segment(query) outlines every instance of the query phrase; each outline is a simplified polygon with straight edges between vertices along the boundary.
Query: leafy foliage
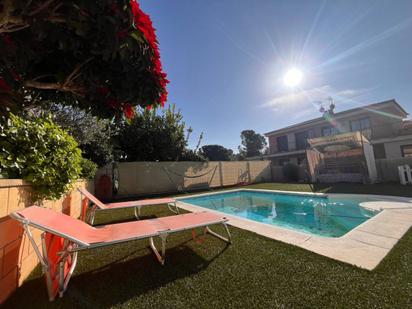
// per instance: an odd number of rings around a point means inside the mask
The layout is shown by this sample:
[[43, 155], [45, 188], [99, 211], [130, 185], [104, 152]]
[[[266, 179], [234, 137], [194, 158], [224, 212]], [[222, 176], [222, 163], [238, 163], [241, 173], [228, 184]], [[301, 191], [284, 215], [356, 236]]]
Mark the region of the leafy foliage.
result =
[[239, 146], [239, 151], [241, 156], [246, 157], [250, 157], [257, 156], [261, 155], [267, 143], [266, 144], [266, 139], [262, 135], [257, 133], [253, 130], [245, 130], [241, 132], [241, 146]]
[[[5, 0], [0, 7], [0, 92], [1, 106], [11, 108], [17, 104], [36, 105], [46, 101], [61, 102], [67, 105], [75, 105], [91, 110], [94, 114], [106, 117], [123, 113], [128, 118], [132, 118], [135, 112], [134, 107], [138, 105], [144, 107], [158, 104], [163, 105], [167, 98], [166, 86], [168, 82], [162, 69], [156, 36], [149, 16], [143, 13], [135, 0], [101, 0], [97, 1], [77, 0], [60, 0], [56, 1], [42, 0], [29, 1], [25, 0]], [[24, 102], [13, 102], [18, 97]], [[3, 95], [12, 92], [13, 97]]]
[[206, 145], [202, 147], [201, 148], [201, 154], [202, 156], [207, 158], [211, 161], [228, 161], [233, 160], [233, 151], [224, 147], [220, 145]]
[[118, 131], [117, 127], [109, 120], [96, 117], [89, 112], [84, 111], [75, 107], [52, 104], [46, 108], [48, 109], [38, 109], [31, 110], [34, 114], [41, 115], [41, 114], [52, 115], [53, 121], [65, 130], [76, 139], [82, 152], [82, 156], [96, 163], [101, 166], [113, 161], [114, 157], [114, 143], [112, 138]]
[[291, 181], [295, 182], [299, 181], [299, 168], [296, 164], [288, 163], [284, 165], [282, 169], [284, 177], [285, 177], [287, 181]]
[[93, 179], [96, 173], [98, 166], [97, 168], [97, 164], [87, 159], [83, 158], [82, 157], [81, 164], [81, 178], [88, 179]]
[[186, 148], [181, 155], [180, 155], [178, 160], [181, 161], [188, 161], [197, 162], [195, 161], [202, 162], [207, 161], [207, 160], [202, 154], [195, 150]]
[[173, 105], [157, 114], [157, 109], [139, 111], [129, 125], [125, 125], [121, 130], [119, 134], [119, 147], [122, 154], [122, 160], [127, 161], [173, 161], [181, 159], [182, 155], [186, 152], [187, 142], [185, 135], [185, 125], [181, 112], [175, 110], [175, 106]]
[[34, 120], [26, 120], [10, 113], [10, 118], [0, 125], [0, 166], [2, 175], [9, 178], [21, 178], [33, 184], [39, 200], [44, 198], [57, 199], [69, 190], [73, 182], [79, 178], [81, 171], [81, 152], [77, 145], [76, 140], [58, 126], [49, 118], [38, 118]]

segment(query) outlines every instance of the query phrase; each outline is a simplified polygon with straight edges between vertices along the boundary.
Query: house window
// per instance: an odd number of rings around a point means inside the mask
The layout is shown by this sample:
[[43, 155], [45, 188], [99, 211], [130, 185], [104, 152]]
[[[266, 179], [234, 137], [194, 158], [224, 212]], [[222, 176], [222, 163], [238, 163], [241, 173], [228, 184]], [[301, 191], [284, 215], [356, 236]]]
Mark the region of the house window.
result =
[[304, 131], [295, 134], [296, 145], [296, 149], [298, 150], [305, 149], [308, 147], [308, 143], [307, 140], [309, 136], [308, 131]]
[[327, 126], [329, 127], [323, 127], [322, 130], [322, 136], [329, 136], [339, 134], [340, 132], [338, 128], [331, 126]]
[[401, 146], [402, 157], [412, 157], [412, 144], [408, 144], [410, 145], [405, 145]]
[[370, 129], [370, 122], [369, 118], [364, 118], [356, 120], [350, 122], [351, 127], [351, 131], [353, 132], [358, 131], [364, 131], [362, 130]]
[[288, 151], [288, 140], [286, 135], [284, 136], [277, 137], [277, 143], [278, 151], [280, 152], [284, 151]]

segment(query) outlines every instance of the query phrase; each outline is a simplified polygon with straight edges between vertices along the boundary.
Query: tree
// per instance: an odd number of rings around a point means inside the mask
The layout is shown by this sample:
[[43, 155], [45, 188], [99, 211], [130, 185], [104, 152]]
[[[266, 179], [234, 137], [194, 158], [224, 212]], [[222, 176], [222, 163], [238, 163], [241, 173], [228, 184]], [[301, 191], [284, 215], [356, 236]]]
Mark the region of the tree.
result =
[[134, 118], [129, 125], [124, 125], [119, 134], [118, 140], [119, 146], [123, 161], [173, 161], [181, 159], [186, 152], [187, 142], [185, 135], [185, 125], [181, 112], [175, 110], [175, 106], [172, 105], [158, 113], [157, 109], [147, 110], [139, 110]]
[[202, 156], [207, 158], [211, 161], [229, 161], [233, 159], [233, 151], [224, 147], [220, 145], [206, 145], [202, 147], [201, 148], [200, 152]]
[[155, 31], [149, 16], [142, 12], [136, 0], [102, 0], [96, 1], [74, 0], [4, 0], [0, 6], [0, 108], [19, 109], [24, 105], [38, 105], [49, 101], [78, 106], [89, 110], [96, 115], [107, 117], [124, 114], [127, 118], [133, 118], [136, 106], [147, 107], [154, 105], [163, 105], [167, 98], [166, 86], [168, 82], [162, 69]]
[[257, 133], [253, 130], [243, 130], [241, 133], [241, 146], [239, 146], [239, 151], [241, 156], [248, 157], [258, 156], [261, 155], [266, 145], [266, 141], [265, 137], [260, 134]]
[[114, 160], [114, 142], [113, 138], [118, 130], [116, 126], [112, 121], [94, 116], [90, 113], [73, 106], [65, 106], [57, 104], [51, 104], [43, 109], [37, 108], [29, 110], [29, 114], [33, 114], [38, 116], [49, 115], [53, 117], [53, 121], [75, 138], [82, 152], [83, 157], [92, 161], [101, 166], [111, 162]]

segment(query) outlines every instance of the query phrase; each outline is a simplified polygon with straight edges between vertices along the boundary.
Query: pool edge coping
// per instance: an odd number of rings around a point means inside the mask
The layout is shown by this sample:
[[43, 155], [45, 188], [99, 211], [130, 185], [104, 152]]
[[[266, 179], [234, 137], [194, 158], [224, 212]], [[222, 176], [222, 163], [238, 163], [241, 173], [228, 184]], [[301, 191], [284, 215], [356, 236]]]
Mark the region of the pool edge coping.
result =
[[[237, 188], [227, 190], [182, 196], [177, 197], [177, 206], [189, 211], [208, 211], [222, 215], [229, 219], [228, 224], [276, 240], [299, 247], [336, 260], [369, 270], [373, 270], [385, 257], [409, 229], [412, 225], [412, 199], [407, 197], [382, 195], [339, 193], [330, 193], [332, 194], [291, 191], [260, 189]], [[182, 199], [240, 191], [250, 191], [291, 194], [295, 194], [309, 196], [364, 196], [397, 202], [410, 204], [411, 207], [383, 209], [380, 213], [359, 225], [342, 236], [334, 238], [323, 236], [319, 236], [259, 222], [249, 219], [223, 213], [215, 210], [202, 207], [180, 201]], [[372, 202], [367, 203], [379, 203], [383, 201]]]

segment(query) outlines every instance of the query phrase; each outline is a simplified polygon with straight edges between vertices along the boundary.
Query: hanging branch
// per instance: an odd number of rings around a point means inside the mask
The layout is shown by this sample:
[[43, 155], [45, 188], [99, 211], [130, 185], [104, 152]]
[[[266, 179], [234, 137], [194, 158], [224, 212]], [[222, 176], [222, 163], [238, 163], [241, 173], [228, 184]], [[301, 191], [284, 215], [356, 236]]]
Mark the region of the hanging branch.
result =
[[24, 84], [25, 87], [40, 89], [47, 90], [54, 90], [66, 92], [70, 92], [79, 96], [83, 96], [84, 92], [84, 87], [76, 84], [73, 82], [82, 75], [81, 74], [80, 69], [94, 58], [92, 56], [82, 63], [77, 65], [73, 71], [69, 74], [63, 83], [49, 83], [37, 81], [43, 78], [51, 76], [50, 74], [39, 76], [31, 80], [26, 81]]
[[10, 33], [22, 30], [27, 28], [31, 26], [31, 19], [40, 13], [46, 9], [48, 9], [49, 13], [48, 16], [42, 17], [42, 20], [46, 20], [53, 23], [65, 23], [66, 21], [63, 17], [55, 12], [62, 6], [62, 3], [57, 3], [54, 7], [50, 7], [55, 0], [49, 0], [40, 5], [35, 9], [26, 15], [31, 18], [27, 20], [21, 16], [13, 16], [12, 12], [14, 8], [11, 0], [5, 0], [3, 4], [3, 9], [0, 15], [0, 33]]
[[33, 16], [39, 13], [43, 10], [47, 8], [50, 4], [54, 2], [56, 0], [51, 0], [47, 1], [37, 7], [38, 8], [34, 10], [27, 15], [32, 16]]

